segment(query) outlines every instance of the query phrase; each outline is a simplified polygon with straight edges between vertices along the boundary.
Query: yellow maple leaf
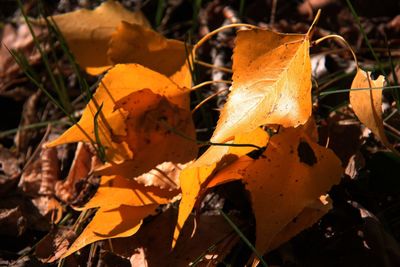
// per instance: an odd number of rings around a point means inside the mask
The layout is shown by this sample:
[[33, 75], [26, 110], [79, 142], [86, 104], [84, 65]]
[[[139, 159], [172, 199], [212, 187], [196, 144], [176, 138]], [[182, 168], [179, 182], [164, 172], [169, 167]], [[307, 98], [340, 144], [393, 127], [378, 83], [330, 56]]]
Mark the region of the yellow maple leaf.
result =
[[107, 57], [108, 46], [112, 34], [121, 21], [125, 21], [133, 24], [137, 24], [150, 28], [150, 24], [145, 17], [140, 11], [132, 12], [124, 8], [121, 4], [116, 1], [108, 0], [93, 10], [89, 10], [83, 9], [55, 16], [52, 17], [63, 35], [75, 58], [82, 68], [88, 68], [91, 73], [96, 74], [100, 73], [105, 69], [109, 68], [110, 63]]
[[109, 59], [113, 64], [124, 63], [137, 63], [156, 71], [167, 76], [181, 87], [191, 88], [191, 75], [188, 64], [187, 59], [190, 52], [190, 46], [185, 47], [185, 43], [177, 40], [167, 38], [151, 29], [138, 24], [134, 24], [122, 22], [112, 36], [107, 54]]
[[233, 59], [233, 81], [227, 101], [221, 112], [220, 117], [211, 141], [216, 142], [225, 142], [233, 138], [237, 133], [248, 132], [264, 124], [277, 124], [287, 127], [296, 127], [306, 122], [311, 114], [311, 67], [309, 53], [309, 36], [305, 34], [282, 34], [267, 30], [253, 29], [239, 31], [236, 38]]

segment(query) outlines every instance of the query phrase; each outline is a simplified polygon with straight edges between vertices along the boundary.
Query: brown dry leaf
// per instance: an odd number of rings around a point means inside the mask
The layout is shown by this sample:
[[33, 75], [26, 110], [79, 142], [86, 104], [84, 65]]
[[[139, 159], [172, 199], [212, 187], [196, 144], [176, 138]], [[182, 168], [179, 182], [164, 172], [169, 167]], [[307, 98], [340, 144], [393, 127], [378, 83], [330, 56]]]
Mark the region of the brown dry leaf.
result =
[[304, 34], [285, 34], [277, 33], [267, 30], [254, 29], [238, 31], [233, 57], [233, 82], [228, 100], [221, 112], [217, 126], [211, 141], [216, 142], [226, 142], [239, 133], [251, 131], [263, 124], [277, 124], [287, 127], [294, 127], [306, 123], [311, 114], [311, 66], [309, 54], [309, 36]]
[[154, 204], [139, 207], [135, 207], [123, 205], [117, 208], [111, 209], [99, 209], [91, 221], [63, 256], [62, 258], [66, 257], [89, 244], [97, 241], [111, 238], [126, 237], [135, 234], [139, 229], [143, 219], [148, 216], [154, 213], [158, 205]]
[[[179, 206], [179, 212], [178, 219], [174, 234], [173, 247], [179, 236], [180, 231], [191, 212], [196, 202], [201, 190], [206, 188], [206, 180], [215, 172], [218, 167], [222, 168], [223, 165], [228, 164], [239, 157], [248, 153], [254, 150], [254, 147], [240, 147], [218, 146], [212, 146], [198, 159], [194, 162], [186, 167], [181, 173], [180, 178], [182, 194], [182, 199]], [[257, 128], [249, 133], [238, 135], [235, 137], [234, 144], [251, 144], [262, 147], [268, 143], [269, 136], [264, 130]]]
[[54, 193], [56, 183], [60, 177], [60, 167], [56, 148], [43, 148], [40, 153], [40, 156], [30, 164], [28, 166], [23, 173], [19, 182], [19, 186], [25, 194], [32, 196], [45, 195], [53, 195]]
[[65, 38], [71, 51], [82, 68], [90, 68], [90, 73], [97, 74], [105, 70], [105, 66], [111, 65], [107, 58], [108, 44], [115, 29], [122, 21], [142, 25], [146, 27], [151, 27], [145, 16], [140, 11], [132, 12], [124, 8], [121, 4], [116, 1], [108, 0], [93, 10], [89, 10], [83, 9], [64, 14], [58, 15], [52, 17]]
[[172, 39], [168, 39], [151, 29], [138, 24], [131, 24], [123, 21], [113, 34], [109, 45], [109, 49], [107, 54], [110, 60], [113, 64], [122, 63], [137, 63], [163, 74], [182, 87], [191, 88], [191, 76], [187, 61], [187, 51], [184, 43], [180, 41]]
[[182, 164], [169, 162], [165, 162], [158, 165], [152, 170], [138, 177], [134, 178], [135, 181], [146, 186], [153, 186], [170, 191], [177, 190], [180, 188], [179, 176], [181, 171], [188, 165], [186, 164]]
[[46, 196], [42, 196], [32, 199], [32, 201], [33, 205], [37, 208], [40, 214], [50, 222], [53, 224], [54, 223], [58, 223], [61, 219], [62, 217], [63, 209], [61, 205], [55, 198]]
[[8, 236], [12, 236], [16, 237], [21, 235], [26, 231], [28, 224], [27, 218], [26, 217], [21, 206], [18, 205], [18, 206], [10, 208], [0, 208], [0, 234], [3, 235]]
[[136, 180], [127, 179], [121, 176], [102, 176], [100, 185], [96, 193], [82, 209], [86, 210], [91, 208], [100, 207], [103, 209], [110, 209], [118, 207], [121, 205], [134, 206], [142, 206], [154, 204], [167, 204], [179, 193], [176, 191], [163, 190], [153, 186], [145, 186], [135, 181]]
[[[162, 108], [168, 106], [184, 114], [183, 110], [189, 110], [189, 91], [186, 89], [182, 89], [165, 76], [137, 64], [120, 64], [111, 69], [104, 77], [92, 99], [86, 107], [78, 124], [90, 137], [94, 141], [94, 117], [100, 105], [103, 104], [98, 121], [99, 137], [103, 146], [106, 150], [106, 157], [108, 161], [116, 164], [128, 159], [132, 159], [136, 151], [132, 151], [129, 147], [131, 146], [124, 141], [128, 134], [133, 134], [132, 130], [127, 129], [128, 123], [135, 120], [128, 111], [123, 109], [125, 105], [124, 101], [119, 101], [126, 97], [132, 102], [126, 103], [129, 110], [133, 106], [140, 107], [141, 113], [133, 107], [134, 114], [146, 118], [151, 119], [148, 115], [157, 115], [157, 110], [148, 110], [153, 104], [155, 99], [154, 95], [159, 95], [163, 97], [161, 102], [165, 103]], [[56, 140], [47, 144], [49, 147], [67, 143], [82, 141], [88, 142], [89, 138], [81, 131], [77, 125], [74, 125]], [[142, 94], [149, 97], [144, 99], [137, 98]], [[187, 129], [193, 129], [193, 126], [183, 125]], [[175, 118], [166, 118], [168, 120], [181, 121]], [[176, 138], [176, 135], [168, 134], [172, 138]], [[151, 166], [151, 169], [162, 162], [159, 162], [155, 165]], [[149, 90], [153, 93], [142, 93]], [[117, 103], [121, 103], [117, 106], [122, 108], [116, 109]], [[152, 119], [154, 124], [157, 122]], [[193, 134], [187, 134], [189, 137]], [[149, 120], [148, 125], [151, 124]]]
[[58, 198], [67, 203], [69, 203], [75, 200], [79, 194], [77, 187], [77, 183], [78, 184], [88, 179], [89, 174], [94, 170], [94, 168], [100, 164], [99, 160], [92, 149], [87, 144], [80, 142], [77, 146], [74, 158], [72, 163], [67, 177], [65, 180], [57, 182], [55, 187], [56, 195]]
[[73, 239], [74, 239], [76, 235], [75, 231], [73, 231], [69, 228], [60, 226], [58, 227], [54, 227], [37, 245], [35, 249], [35, 254], [37, 258], [41, 261], [45, 263], [49, 263], [53, 262], [57, 260], [67, 251], [68, 247]]
[[[25, 24], [21, 24], [16, 28], [10, 24], [6, 24], [3, 29], [3, 30], [0, 48], [0, 92], [2, 93], [3, 89], [5, 85], [13, 80], [20, 73], [20, 69], [18, 65], [8, 50], [16, 50], [20, 52], [25, 56], [28, 61], [30, 65], [36, 64], [41, 58], [39, 52], [35, 49], [32, 37], [29, 30], [28, 26]], [[44, 31], [38, 27], [33, 25], [32, 27], [37, 37], [39, 37]]]
[[196, 136], [191, 114], [188, 110], [182, 109], [171, 103], [164, 97], [153, 93], [150, 89], [145, 89], [130, 94], [117, 102], [115, 108], [120, 108], [128, 113], [125, 120], [127, 133], [126, 137], [119, 137], [119, 142], [125, 142], [128, 146], [130, 150], [134, 152], [132, 159], [126, 160], [119, 164], [110, 164], [101, 170], [100, 174], [111, 175], [115, 174], [128, 178], [134, 178], [150, 171], [158, 165], [164, 162], [183, 163], [190, 161], [196, 157], [198, 148], [196, 142], [194, 141]]
[[[181, 237], [173, 251], [170, 250], [171, 240], [175, 225], [177, 216], [177, 210], [170, 208], [155, 217], [150, 221], [143, 224], [140, 230], [133, 237], [116, 239], [112, 240], [112, 244], [114, 252], [125, 257], [131, 257], [132, 266], [147, 266], [139, 264], [147, 263], [149, 267], [166, 266], [182, 267], [187, 266], [205, 252], [207, 253], [203, 259], [197, 266], [215, 266], [217, 261], [220, 260], [229, 253], [232, 246], [236, 244], [235, 235], [231, 227], [222, 216], [208, 215], [200, 215], [196, 233], [192, 237], [193, 221], [192, 217], [190, 223], [186, 224], [182, 232]], [[212, 250], [206, 251], [213, 245], [215, 246]], [[235, 223], [240, 224], [240, 221], [234, 219]], [[213, 257], [214, 260], [209, 259]]]
[[18, 182], [18, 178], [21, 173], [21, 166], [20, 168], [21, 160], [17, 156], [8, 149], [0, 145], [0, 196], [6, 195]]
[[384, 130], [382, 116], [382, 93], [384, 82], [384, 77], [380, 76], [375, 80], [370, 79], [370, 72], [366, 72], [358, 68], [351, 86], [352, 89], [361, 88], [375, 88], [370, 90], [350, 90], [350, 103], [354, 112], [360, 121], [374, 133], [382, 143], [384, 145], [392, 150], [396, 154], [400, 155], [400, 153], [395, 150], [386, 137]]
[[229, 179], [243, 179], [247, 189], [250, 191], [252, 204], [256, 220], [256, 247], [261, 253], [271, 248], [271, 243], [278, 233], [306, 207], [311, 205], [319, 196], [326, 193], [332, 185], [338, 183], [343, 172], [340, 161], [330, 150], [316, 144], [301, 128], [291, 128], [283, 129], [281, 133], [275, 135], [269, 140], [268, 148], [259, 159], [254, 160], [247, 156], [241, 157], [238, 161], [219, 172], [213, 179], [222, 182]]

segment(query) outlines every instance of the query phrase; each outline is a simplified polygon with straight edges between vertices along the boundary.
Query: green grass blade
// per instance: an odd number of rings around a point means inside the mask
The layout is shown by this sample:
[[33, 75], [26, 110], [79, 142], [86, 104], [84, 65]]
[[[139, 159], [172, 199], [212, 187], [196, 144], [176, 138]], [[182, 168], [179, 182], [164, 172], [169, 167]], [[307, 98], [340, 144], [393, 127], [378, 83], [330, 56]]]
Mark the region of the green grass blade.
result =
[[156, 12], [155, 19], [155, 28], [159, 27], [161, 23], [165, 10], [166, 5], [164, 0], [158, 0]]
[[70, 123], [63, 121], [57, 120], [59, 121], [46, 121], [35, 123], [17, 128], [4, 131], [0, 132], [0, 138], [3, 138], [9, 135], [15, 134], [16, 133], [21, 130], [27, 130], [41, 128], [48, 126], [50, 124], [54, 125], [58, 124], [62, 124], [71, 125]]
[[94, 132], [96, 141], [97, 149], [97, 153], [99, 158], [103, 163], [106, 162], [106, 158], [105, 149], [101, 142], [99, 131], [98, 118], [101, 112], [103, 106], [103, 102], [99, 107], [94, 117]]
[[343, 89], [332, 90], [328, 91], [322, 92], [319, 93], [319, 96], [323, 96], [340, 93], [344, 93], [352, 91], [356, 91], [371, 90], [383, 90], [392, 89], [396, 89], [400, 88], [399, 84], [394, 86], [387, 86], [382, 88], [382, 87], [361, 88]]
[[32, 26], [28, 18], [23, 9], [22, 5], [21, 0], [17, 0], [21, 13], [27, 25], [33, 39], [35, 46], [38, 50], [40, 54], [44, 64], [47, 72], [50, 78], [51, 82], [54, 87], [55, 90], [58, 95], [61, 102], [61, 104], [65, 110], [70, 111], [72, 110], [72, 107], [70, 103], [68, 98], [64, 97], [69, 95], [61, 91], [62, 90], [58, 84], [56, 79], [51, 69], [51, 67], [48, 58], [46, 54], [43, 50], [36, 35], [33, 30]]

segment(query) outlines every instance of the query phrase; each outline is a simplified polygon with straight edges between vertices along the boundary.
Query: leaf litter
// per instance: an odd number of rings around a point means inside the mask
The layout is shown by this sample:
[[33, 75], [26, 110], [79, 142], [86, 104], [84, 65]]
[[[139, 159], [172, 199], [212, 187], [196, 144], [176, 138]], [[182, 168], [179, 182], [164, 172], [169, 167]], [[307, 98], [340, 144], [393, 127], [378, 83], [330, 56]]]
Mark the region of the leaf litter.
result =
[[[59, 223], [64, 210], [59, 201], [82, 212], [74, 227], [85, 228], [75, 236], [70, 227], [54, 226], [49, 234], [37, 247], [36, 254], [42, 262], [51, 262], [68, 256], [94, 242], [108, 239], [110, 252], [101, 248], [100, 261], [123, 256], [131, 259], [131, 264], [158, 266], [166, 265], [183, 266], [197, 260], [214, 264], [227, 256], [227, 251], [234, 249], [239, 238], [228, 243], [232, 228], [220, 217], [208, 225], [205, 221], [212, 217], [201, 213], [200, 205], [207, 193], [222, 185], [237, 180], [241, 181], [249, 194], [251, 210], [254, 215], [255, 246], [262, 254], [278, 248], [326, 215], [332, 207], [331, 187], [340, 183], [347, 162], [341, 162], [332, 150], [318, 142], [318, 132], [314, 117], [318, 119], [318, 124], [324, 124], [325, 120], [313, 114], [311, 65], [309, 51], [311, 34], [285, 34], [259, 28], [238, 31], [234, 46], [232, 87], [210, 141], [197, 141], [195, 125], [199, 122], [192, 119], [190, 93], [193, 71], [190, 46], [181, 41], [167, 38], [151, 29], [148, 21], [140, 11], [130, 12], [116, 2], [107, 1], [93, 11], [81, 10], [52, 17], [64, 36], [79, 65], [91, 75], [108, 72], [101, 78], [93, 97], [84, 109], [80, 121], [63, 134], [47, 144], [40, 154], [24, 171], [19, 182], [23, 194], [31, 197], [28, 204], [13, 199], [2, 211], [4, 217], [1, 221], [13, 235], [22, 235], [28, 227], [48, 231], [50, 224]], [[385, 136], [382, 119], [382, 91], [373, 87], [383, 88], [383, 79], [369, 80], [369, 74], [357, 69], [349, 99], [355, 115], [388, 148], [397, 153], [394, 143]], [[54, 147], [79, 142], [72, 165], [59, 162], [60, 152]], [[128, 252], [114, 250], [113, 242], [117, 243], [124, 238], [131, 246]], [[106, 163], [99, 162], [95, 149], [105, 150]], [[35, 207], [35, 215], [25, 212], [30, 205]], [[157, 220], [169, 226], [157, 227], [152, 222]], [[225, 243], [225, 252], [212, 252]], [[212, 145], [206, 149], [199, 149], [198, 143]], [[148, 238], [159, 241], [143, 242]], [[171, 217], [172, 206], [177, 209]], [[373, 89], [359, 91], [363, 87]], [[19, 171], [10, 176], [19, 176]]]

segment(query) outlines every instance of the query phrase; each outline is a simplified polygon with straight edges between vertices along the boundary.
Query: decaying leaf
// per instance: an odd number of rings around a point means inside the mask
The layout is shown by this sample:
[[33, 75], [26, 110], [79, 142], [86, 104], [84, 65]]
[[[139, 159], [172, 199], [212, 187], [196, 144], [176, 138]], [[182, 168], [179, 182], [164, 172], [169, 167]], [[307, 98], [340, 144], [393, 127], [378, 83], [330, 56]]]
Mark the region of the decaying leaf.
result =
[[172, 39], [166, 39], [165, 37], [149, 28], [138, 24], [132, 24], [122, 21], [112, 36], [107, 54], [110, 60], [113, 64], [124, 63], [137, 63], [163, 74], [182, 87], [191, 88], [191, 74], [186, 60], [190, 51], [190, 47], [186, 48], [184, 43], [180, 41]]
[[243, 156], [236, 162], [216, 174], [215, 179], [222, 182], [228, 178], [242, 179], [251, 195], [252, 205], [256, 220], [256, 248], [262, 252], [269, 250], [275, 237], [306, 207], [311, 205], [316, 199], [327, 192], [331, 186], [338, 183], [343, 172], [340, 161], [332, 151], [318, 145], [300, 127], [283, 129], [280, 133], [273, 136], [270, 140], [267, 149], [259, 159], [252, 159], [247, 156]]
[[[230, 163], [237, 158], [250, 152], [256, 148], [247, 146], [241, 147], [217, 146], [212, 146], [198, 159], [194, 162], [186, 167], [181, 173], [180, 178], [182, 194], [182, 198], [179, 207], [179, 212], [177, 224], [174, 234], [173, 247], [178, 238], [180, 231], [191, 212], [196, 202], [201, 190], [206, 188], [206, 180], [219, 168]], [[251, 132], [241, 135], [237, 135], [232, 144], [250, 144], [262, 147], [267, 145], [269, 136], [265, 131], [259, 128], [257, 128]]]
[[35, 250], [35, 254], [38, 259], [45, 263], [53, 262], [57, 260], [67, 251], [68, 247], [71, 243], [71, 240], [75, 239], [76, 233], [72, 229], [65, 227], [60, 226], [58, 227], [54, 227], [37, 245]]
[[[12, 81], [21, 71], [17, 63], [12, 56], [8, 50], [15, 50], [22, 53], [26, 58], [30, 65], [34, 65], [40, 60], [40, 56], [39, 52], [35, 49], [33, 39], [31, 35], [27, 24], [22, 24], [15, 28], [12, 24], [6, 24], [2, 30], [1, 42], [0, 47], [0, 92], [3, 96], [5, 94], [4, 90], [6, 85]], [[32, 28], [36, 36], [40, 37], [45, 31], [36, 26], [33, 25]], [[22, 95], [15, 95], [15, 98], [20, 98]]]
[[[147, 125], [152, 130], [160, 130], [153, 127], [161, 122], [150, 117], [160, 113], [160, 110], [150, 110], [156, 99], [165, 104], [159, 107], [164, 108], [168, 106], [175, 110], [179, 110], [182, 114], [189, 109], [189, 94], [188, 90], [182, 89], [165, 76], [137, 64], [131, 64], [127, 65], [118, 65], [108, 72], [103, 79], [92, 99], [86, 107], [78, 124], [73, 126], [57, 139], [46, 146], [54, 146], [66, 143], [82, 141], [90, 141], [88, 136], [95, 141], [94, 126], [94, 117], [102, 104], [101, 114], [98, 118], [98, 128], [100, 140], [106, 151], [107, 160], [116, 164], [128, 159], [132, 159], [136, 152], [130, 149], [131, 145], [124, 141], [126, 136], [133, 134], [132, 129], [127, 129], [135, 119], [132, 114], [140, 116], [143, 120], [148, 119]], [[193, 133], [183, 132], [188, 136], [193, 137], [194, 129], [191, 122], [185, 121], [190, 124], [181, 126]], [[181, 120], [174, 118], [169, 118], [164, 116], [166, 124], [171, 120], [179, 123]], [[171, 131], [168, 135], [172, 138], [178, 138]], [[132, 109], [131, 115], [127, 110], [124, 110], [125, 103], [127, 108]], [[145, 142], [145, 140], [130, 140], [130, 142]], [[153, 166], [149, 170], [163, 162], [159, 162]], [[160, 125], [164, 130], [167, 125]], [[180, 163], [186, 162], [192, 159], [188, 159]], [[177, 125], [168, 125], [173, 128]], [[154, 125], [151, 128], [151, 121]], [[168, 139], [163, 139], [167, 143]], [[145, 98], [141, 99], [142, 94]], [[153, 155], [156, 151], [152, 151]]]
[[0, 211], [0, 233], [1, 235], [18, 237], [23, 234], [27, 228], [27, 219], [24, 215], [21, 206], [15, 206], [17, 207], [9, 208], [1, 208]]
[[77, 187], [78, 184], [89, 179], [89, 174], [101, 163], [95, 154], [95, 152], [87, 144], [80, 142], [77, 146], [74, 158], [72, 163], [67, 177], [65, 180], [57, 182], [55, 189], [56, 191], [56, 196], [64, 202], [69, 203], [76, 201], [76, 199], [81, 192]]
[[43, 148], [40, 153], [40, 156], [29, 165], [24, 171], [22, 175], [19, 183], [19, 187], [23, 190], [25, 194], [32, 196], [45, 195], [53, 195], [54, 193], [56, 183], [60, 177], [60, 169], [59, 162], [57, 156], [57, 149], [53, 148]]
[[80, 235], [62, 257], [64, 258], [91, 243], [101, 240], [110, 238], [125, 237], [135, 234], [139, 229], [143, 219], [149, 215], [153, 214], [158, 205], [153, 204], [139, 207], [135, 207], [123, 205], [117, 208], [111, 209], [99, 209], [91, 221]]
[[311, 114], [311, 67], [309, 55], [309, 36], [304, 34], [285, 34], [277, 33], [267, 30], [253, 29], [240, 31], [237, 35], [233, 58], [233, 82], [228, 100], [221, 112], [217, 126], [211, 141], [216, 142], [225, 142], [241, 132], [248, 132], [264, 124], [277, 124], [287, 127], [296, 127], [306, 122]]
[[384, 77], [380, 76], [375, 80], [370, 79], [370, 72], [366, 72], [358, 68], [351, 87], [352, 89], [373, 88], [369, 90], [350, 90], [350, 103], [352, 106], [354, 112], [360, 121], [373, 132], [382, 143], [383, 144], [394, 152], [400, 155], [389, 142], [384, 132], [382, 116], [382, 93], [384, 82]]
[[6, 195], [18, 182], [18, 177], [20, 176], [21, 172], [20, 160], [17, 155], [13, 153], [8, 149], [0, 145], [0, 196]]
[[65, 38], [71, 51], [82, 68], [88, 68], [89, 72], [95, 74], [101, 73], [107, 66], [111, 65], [107, 58], [108, 45], [112, 34], [120, 23], [124, 21], [149, 27], [150, 24], [140, 11], [132, 12], [124, 8], [121, 4], [116, 1], [108, 0], [92, 11], [83, 9], [64, 14], [58, 15], [52, 17]]

